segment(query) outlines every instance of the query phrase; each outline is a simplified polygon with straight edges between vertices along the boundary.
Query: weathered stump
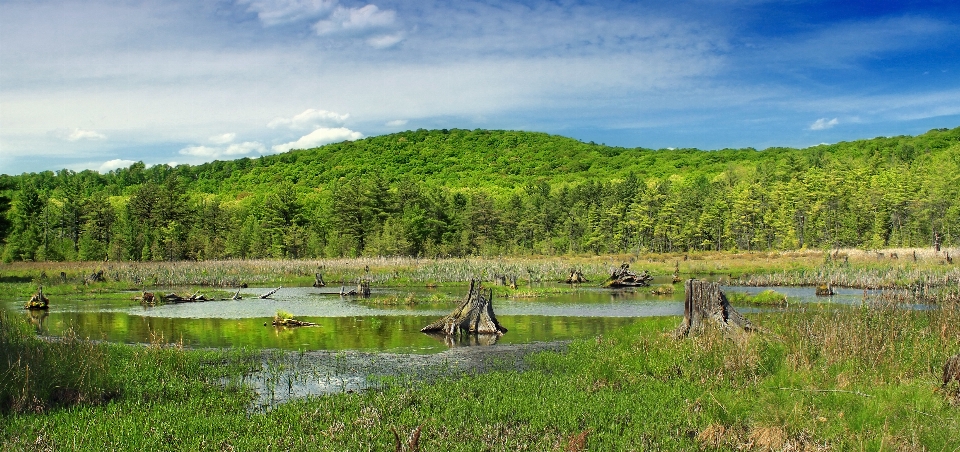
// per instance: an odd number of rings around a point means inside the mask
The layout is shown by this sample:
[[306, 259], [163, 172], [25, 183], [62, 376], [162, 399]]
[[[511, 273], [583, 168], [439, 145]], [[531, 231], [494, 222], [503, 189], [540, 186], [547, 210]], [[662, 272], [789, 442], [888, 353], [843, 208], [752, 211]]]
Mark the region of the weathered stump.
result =
[[494, 313], [492, 306], [492, 289], [485, 293], [478, 281], [471, 280], [469, 292], [465, 299], [452, 313], [433, 323], [421, 329], [424, 333], [437, 332], [450, 336], [462, 334], [487, 334], [502, 335], [508, 330], [500, 325]]
[[42, 285], [38, 287], [38, 292], [33, 295], [28, 301], [25, 305], [25, 309], [32, 310], [45, 310], [49, 308], [49, 301], [42, 292]]
[[831, 296], [835, 295], [832, 285], [828, 284], [821, 284], [816, 287], [815, 296]]
[[692, 332], [702, 331], [705, 319], [712, 319], [720, 329], [727, 330], [734, 326], [749, 331], [756, 329], [751, 322], [732, 307], [717, 283], [706, 282], [693, 279], [689, 279], [685, 283], [684, 319], [675, 332], [676, 337], [680, 338], [688, 336]]
[[322, 274], [318, 273], [315, 273], [315, 283], [314, 281], [313, 287], [317, 288], [326, 286], [325, 282], [323, 279]]
[[564, 282], [568, 284], [579, 284], [589, 282], [583, 274], [581, 269], [570, 269], [568, 276]]
[[644, 287], [649, 286], [653, 278], [646, 270], [641, 275], [629, 270], [629, 264], [623, 263], [619, 268], [613, 271], [611, 275], [603, 285], [605, 287], [615, 288], [622, 287]]
[[680, 282], [681, 280], [679, 268], [679, 262], [676, 262], [675, 265], [674, 271], [672, 277], [672, 283], [675, 284]]

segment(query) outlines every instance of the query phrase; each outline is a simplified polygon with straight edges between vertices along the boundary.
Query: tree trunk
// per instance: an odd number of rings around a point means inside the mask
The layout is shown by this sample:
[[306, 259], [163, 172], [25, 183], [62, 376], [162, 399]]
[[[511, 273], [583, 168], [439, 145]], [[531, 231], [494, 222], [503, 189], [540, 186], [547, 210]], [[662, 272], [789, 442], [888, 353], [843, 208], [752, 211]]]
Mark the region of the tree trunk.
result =
[[497, 320], [492, 307], [492, 290], [484, 293], [479, 282], [471, 279], [470, 289], [466, 299], [449, 315], [421, 329], [422, 332], [439, 332], [449, 336], [464, 334], [490, 334], [501, 335], [508, 331]]
[[722, 291], [719, 284], [690, 279], [685, 282], [684, 319], [675, 332], [676, 337], [680, 338], [688, 336], [692, 332], [696, 333], [702, 329], [706, 319], [712, 319], [721, 330], [727, 330], [734, 326], [750, 331], [755, 329], [751, 322], [732, 307]]

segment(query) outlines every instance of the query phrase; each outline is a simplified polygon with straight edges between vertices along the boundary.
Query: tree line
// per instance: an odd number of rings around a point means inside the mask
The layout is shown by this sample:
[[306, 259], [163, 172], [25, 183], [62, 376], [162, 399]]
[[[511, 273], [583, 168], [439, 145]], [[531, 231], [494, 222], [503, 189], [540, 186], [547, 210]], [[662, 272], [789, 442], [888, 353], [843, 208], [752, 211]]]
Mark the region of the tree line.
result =
[[477, 130], [413, 131], [259, 158], [172, 167], [137, 165], [103, 174], [65, 170], [0, 177], [0, 234], [5, 233], [3, 261], [154, 260], [368, 256], [445, 256], [659, 252], [706, 250], [787, 250], [803, 248], [931, 246], [937, 240], [947, 247], [960, 243], [960, 128], [934, 130], [916, 137], [879, 138], [803, 149], [662, 150], [614, 148], [539, 133]]

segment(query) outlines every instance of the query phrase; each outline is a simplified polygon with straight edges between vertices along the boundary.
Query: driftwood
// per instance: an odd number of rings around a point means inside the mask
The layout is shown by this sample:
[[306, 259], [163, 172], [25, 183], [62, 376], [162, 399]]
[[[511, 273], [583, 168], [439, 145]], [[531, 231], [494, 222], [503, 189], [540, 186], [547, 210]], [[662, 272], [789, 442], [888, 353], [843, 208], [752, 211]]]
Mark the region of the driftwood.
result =
[[258, 297], [260, 299], [268, 299], [274, 294], [282, 288], [282, 286], [277, 287], [279, 288], [274, 289], [269, 292]]
[[705, 319], [712, 319], [721, 330], [728, 330], [732, 327], [738, 327], [744, 330], [751, 331], [756, 329], [751, 322], [732, 307], [721, 289], [719, 283], [714, 283], [690, 279], [685, 282], [685, 293], [684, 316], [682, 322], [675, 331], [675, 335], [679, 338], [688, 336], [692, 332], [702, 331]]
[[238, 288], [237, 292], [228, 300], [241, 300], [242, 298], [242, 296], [240, 296], [240, 289]]
[[581, 269], [569, 269], [569, 275], [564, 282], [567, 284], [579, 284], [589, 282], [589, 280], [585, 278], [583, 274]]
[[492, 305], [492, 290], [484, 292], [479, 281], [471, 280], [469, 292], [466, 298], [452, 313], [421, 329], [421, 333], [438, 332], [448, 336], [464, 334], [486, 334], [501, 335], [507, 332], [507, 329], [500, 325], [494, 313]]
[[272, 323], [274, 326], [293, 327], [311, 326], [315, 326], [318, 324], [310, 322], [303, 321], [292, 318], [283, 318], [275, 317]]
[[313, 283], [313, 287], [317, 288], [326, 286], [325, 282], [323, 279], [322, 274], [318, 273], [315, 273], [315, 282]]
[[619, 268], [615, 270], [603, 285], [605, 287], [617, 288], [618, 287], [628, 287], [649, 286], [653, 278], [646, 270], [640, 275], [629, 270], [629, 264], [623, 263]]
[[33, 295], [28, 301], [25, 305], [25, 309], [32, 310], [45, 310], [49, 308], [49, 300], [44, 295], [42, 291], [42, 285], [38, 287], [38, 292]]

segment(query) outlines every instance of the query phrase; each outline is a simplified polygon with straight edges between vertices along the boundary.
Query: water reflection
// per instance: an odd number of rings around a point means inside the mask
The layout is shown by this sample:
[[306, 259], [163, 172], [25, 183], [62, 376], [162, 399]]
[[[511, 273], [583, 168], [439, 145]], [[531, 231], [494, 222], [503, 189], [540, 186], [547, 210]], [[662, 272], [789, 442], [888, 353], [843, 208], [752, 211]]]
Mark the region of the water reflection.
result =
[[[285, 287], [268, 299], [256, 298], [273, 288], [250, 288], [241, 290], [242, 300], [173, 304], [145, 307], [132, 300], [132, 294], [104, 294], [54, 300], [49, 311], [27, 313], [30, 323], [42, 334], [61, 335], [71, 328], [82, 336], [115, 342], [142, 343], [160, 340], [196, 347], [244, 347], [296, 350], [352, 350], [430, 353], [464, 345], [515, 344], [592, 337], [634, 322], [641, 317], [682, 315], [682, 290], [670, 295], [651, 295], [647, 289], [610, 290], [591, 287], [529, 299], [494, 298], [493, 303], [498, 319], [510, 332], [496, 340], [476, 338], [462, 341], [442, 340], [420, 333], [420, 329], [437, 317], [449, 314], [467, 288], [374, 288], [369, 302], [337, 295], [337, 288]], [[856, 304], [863, 301], [864, 290], [839, 289], [833, 297], [817, 298], [812, 287], [745, 287], [727, 286], [724, 291], [754, 294], [771, 289], [786, 295], [790, 303], [817, 302]], [[319, 324], [310, 328], [277, 328], [270, 325], [271, 318], [279, 310], [290, 312], [299, 319]], [[3, 299], [3, 308], [22, 312], [22, 301]], [[388, 298], [416, 300], [414, 304], [388, 305], [380, 302]], [[163, 288], [156, 292], [178, 290]]]

